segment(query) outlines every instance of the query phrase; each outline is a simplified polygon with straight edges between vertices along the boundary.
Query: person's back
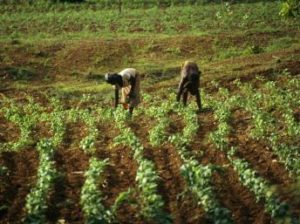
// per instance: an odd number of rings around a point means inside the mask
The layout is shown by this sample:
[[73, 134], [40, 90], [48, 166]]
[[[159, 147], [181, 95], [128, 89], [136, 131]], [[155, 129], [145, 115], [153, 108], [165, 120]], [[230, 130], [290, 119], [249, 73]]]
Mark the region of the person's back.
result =
[[199, 85], [201, 72], [199, 69], [198, 65], [194, 62], [189, 61], [185, 61], [182, 66], [181, 73], [181, 79], [179, 85], [177, 97], [177, 101], [180, 101], [180, 98], [183, 93], [183, 101], [184, 105], [186, 105], [188, 96], [188, 92], [189, 93], [194, 96], [196, 96], [196, 100], [199, 110], [201, 110], [201, 101], [199, 92], [199, 88], [200, 84]]
[[121, 71], [122, 72], [116, 73], [106, 74], [105, 76], [105, 80], [109, 83], [115, 86], [115, 106], [116, 108], [119, 102], [119, 91], [120, 89], [122, 94], [121, 97], [121, 103], [126, 107], [127, 107], [129, 103], [129, 111], [131, 115], [133, 111], [133, 108], [137, 106], [140, 102], [140, 77], [136, 69], [132, 68], [127, 68]]
[[133, 68], [127, 68], [125, 69], [118, 73], [118, 74], [122, 76], [123, 82], [123, 87], [125, 87], [129, 85], [130, 85], [129, 81], [131, 77], [134, 77], [135, 79], [137, 72], [137, 70]]

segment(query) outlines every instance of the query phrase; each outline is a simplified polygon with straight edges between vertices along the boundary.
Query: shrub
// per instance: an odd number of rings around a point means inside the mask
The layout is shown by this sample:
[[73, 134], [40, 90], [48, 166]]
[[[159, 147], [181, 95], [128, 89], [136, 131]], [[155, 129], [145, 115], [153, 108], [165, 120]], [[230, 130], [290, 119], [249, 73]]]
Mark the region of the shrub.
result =
[[281, 4], [280, 9], [279, 15], [283, 17], [295, 17], [300, 14], [300, 0], [283, 0]]
[[51, 2], [55, 3], [60, 2], [75, 3], [81, 3], [86, 1], [84, 0], [51, 0]]

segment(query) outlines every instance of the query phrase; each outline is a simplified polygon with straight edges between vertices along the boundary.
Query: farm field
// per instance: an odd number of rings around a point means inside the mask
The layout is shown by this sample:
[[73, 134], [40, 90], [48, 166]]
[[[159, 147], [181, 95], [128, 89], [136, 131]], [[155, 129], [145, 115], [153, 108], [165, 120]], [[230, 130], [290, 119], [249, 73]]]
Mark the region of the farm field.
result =
[[[121, 13], [116, 3], [108, 5], [101, 0], [97, 3], [65, 4], [60, 3], [52, 4], [41, 1], [32, 4], [26, 3], [0, 3], [0, 213], [0, 223], [201, 223], [251, 223], [260, 224], [279, 223], [296, 224], [300, 221], [300, 18], [282, 18], [278, 15], [279, 1], [262, 1], [232, 4], [225, 3], [181, 5], [176, 0], [171, 7], [168, 0], [160, 7], [155, 7], [155, 1], [149, 1], [149, 5], [125, 1]], [[129, 119], [129, 113], [121, 108], [112, 109], [113, 89], [103, 81], [103, 74], [109, 71], [118, 71], [126, 67], [136, 67], [142, 74], [142, 102]], [[202, 112], [197, 112], [195, 101], [191, 99], [187, 108], [175, 101], [181, 63], [187, 59], [197, 61], [203, 74], [201, 78], [201, 96], [204, 108]]]

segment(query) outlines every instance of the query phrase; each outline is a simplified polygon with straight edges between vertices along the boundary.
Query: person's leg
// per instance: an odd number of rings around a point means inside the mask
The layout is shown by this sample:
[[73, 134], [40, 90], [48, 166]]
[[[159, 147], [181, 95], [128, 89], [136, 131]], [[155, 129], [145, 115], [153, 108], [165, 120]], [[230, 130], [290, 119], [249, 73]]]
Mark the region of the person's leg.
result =
[[201, 99], [200, 94], [198, 89], [197, 92], [195, 96], [196, 96], [196, 102], [198, 106], [199, 111], [203, 110], [202, 109]]
[[129, 114], [132, 115], [134, 107], [132, 106], [130, 106], [129, 109]]
[[188, 91], [184, 91], [183, 96], [183, 103], [185, 107], [187, 104], [188, 95]]

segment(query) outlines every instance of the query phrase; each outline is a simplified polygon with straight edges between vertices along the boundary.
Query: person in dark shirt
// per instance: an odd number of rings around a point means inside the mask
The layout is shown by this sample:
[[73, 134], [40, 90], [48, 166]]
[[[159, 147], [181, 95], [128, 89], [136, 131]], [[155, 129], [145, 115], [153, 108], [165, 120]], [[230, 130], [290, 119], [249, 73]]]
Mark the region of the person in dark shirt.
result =
[[201, 100], [199, 91], [200, 85], [200, 78], [201, 72], [199, 69], [198, 65], [194, 62], [189, 61], [185, 61], [182, 66], [181, 73], [181, 78], [178, 89], [176, 100], [179, 102], [182, 95], [183, 101], [183, 103], [186, 107], [187, 103], [188, 95], [190, 94], [196, 97], [196, 101], [199, 111], [203, 110], [202, 109]]

